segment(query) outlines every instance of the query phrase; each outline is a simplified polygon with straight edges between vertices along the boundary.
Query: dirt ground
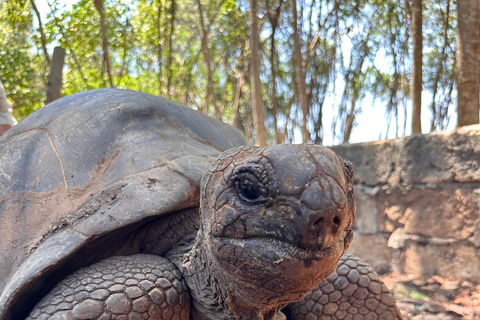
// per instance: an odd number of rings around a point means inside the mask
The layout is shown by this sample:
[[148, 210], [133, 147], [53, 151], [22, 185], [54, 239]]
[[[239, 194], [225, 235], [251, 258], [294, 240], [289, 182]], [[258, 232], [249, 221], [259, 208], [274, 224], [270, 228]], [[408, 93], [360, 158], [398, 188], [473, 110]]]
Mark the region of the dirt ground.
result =
[[434, 276], [428, 279], [414, 279], [411, 275], [393, 273], [380, 276], [389, 289], [393, 291], [397, 300], [397, 304], [402, 312], [405, 320], [456, 320], [460, 319], [473, 320], [480, 320], [480, 283], [474, 283], [467, 281], [460, 281]]

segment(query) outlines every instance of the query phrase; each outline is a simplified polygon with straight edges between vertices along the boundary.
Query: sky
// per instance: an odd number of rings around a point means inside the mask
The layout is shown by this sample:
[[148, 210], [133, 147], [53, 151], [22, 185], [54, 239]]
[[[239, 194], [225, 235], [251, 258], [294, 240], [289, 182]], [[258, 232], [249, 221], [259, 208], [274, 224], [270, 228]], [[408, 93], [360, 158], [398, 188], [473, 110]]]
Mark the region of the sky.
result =
[[[388, 127], [385, 103], [374, 99], [368, 95], [359, 103], [361, 111], [356, 116], [354, 125], [351, 136], [350, 143], [358, 143], [362, 142], [375, 141], [386, 138], [391, 139], [396, 138], [396, 125], [394, 117]], [[336, 145], [342, 142], [338, 134], [335, 137], [332, 127], [336, 111], [335, 107], [340, 101], [343, 90], [342, 85], [336, 85], [336, 90], [335, 94], [329, 96], [324, 103], [324, 135], [323, 144], [327, 146]], [[399, 105], [399, 136], [406, 136], [411, 134], [412, 102], [408, 101], [406, 106]], [[422, 127], [422, 133], [428, 133], [430, 130], [430, 124], [432, 117], [432, 113], [428, 107], [432, 100], [432, 95], [425, 90], [422, 94], [422, 111], [421, 115]], [[50, 9], [47, 1], [39, 1], [37, 5], [42, 16], [42, 20], [46, 21], [46, 16]], [[448, 114], [450, 119], [446, 129], [449, 130], [454, 129], [456, 122], [456, 111], [451, 107]], [[301, 143], [302, 140], [300, 128], [294, 131], [293, 143]], [[71, 6], [79, 0], [65, 1], [65, 9], [70, 10]], [[350, 50], [348, 41], [344, 41], [344, 50]], [[380, 55], [380, 61], [375, 61], [375, 65], [388, 65], [388, 63], [382, 63]], [[406, 115], [406, 121], [405, 130], [403, 130]], [[51, 44], [52, 51], [55, 44]]]

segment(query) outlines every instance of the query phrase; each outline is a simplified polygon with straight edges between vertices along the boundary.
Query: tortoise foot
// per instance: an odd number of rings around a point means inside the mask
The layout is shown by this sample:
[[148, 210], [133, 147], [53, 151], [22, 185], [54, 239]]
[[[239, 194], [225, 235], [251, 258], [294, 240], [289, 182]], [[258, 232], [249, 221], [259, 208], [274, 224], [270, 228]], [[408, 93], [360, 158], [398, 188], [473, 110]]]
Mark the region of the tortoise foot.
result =
[[111, 257], [91, 266], [81, 269], [70, 275], [63, 280], [35, 306], [27, 319], [32, 320], [48, 319], [52, 320], [101, 319], [169, 319], [189, 319], [190, 309], [190, 303], [186, 285], [180, 273], [174, 265], [165, 258], [152, 255], [139, 254], [130, 256]]
[[289, 305], [285, 311], [288, 315], [287, 319], [304, 320], [324, 320], [328, 319], [333, 320], [367, 320], [371, 319], [386, 320], [402, 320], [400, 312], [396, 306], [393, 294], [388, 289], [371, 267], [360, 259], [350, 254], [345, 254], [340, 260], [336, 271], [311, 291], [303, 300]]

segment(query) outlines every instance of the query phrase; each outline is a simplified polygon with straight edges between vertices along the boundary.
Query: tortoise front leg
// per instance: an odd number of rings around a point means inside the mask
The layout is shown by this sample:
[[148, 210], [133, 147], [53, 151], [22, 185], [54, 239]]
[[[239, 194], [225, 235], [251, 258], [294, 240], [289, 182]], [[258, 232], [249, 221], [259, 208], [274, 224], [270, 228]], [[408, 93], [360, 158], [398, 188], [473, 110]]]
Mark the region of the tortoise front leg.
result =
[[328, 319], [333, 320], [367, 320], [371, 319], [386, 320], [402, 320], [400, 312], [396, 306], [394, 298], [385, 285], [371, 267], [357, 257], [346, 253], [340, 260], [337, 268], [335, 272], [316, 287], [303, 300], [289, 305], [285, 310], [288, 319], [297, 320], [324, 320]]
[[158, 256], [142, 254], [138, 255], [111, 257], [91, 266], [81, 269], [65, 278], [35, 306], [27, 320], [39, 320], [48, 319], [52, 320], [103, 319], [189, 319], [190, 309], [189, 295], [184, 281], [178, 269], [167, 259]]

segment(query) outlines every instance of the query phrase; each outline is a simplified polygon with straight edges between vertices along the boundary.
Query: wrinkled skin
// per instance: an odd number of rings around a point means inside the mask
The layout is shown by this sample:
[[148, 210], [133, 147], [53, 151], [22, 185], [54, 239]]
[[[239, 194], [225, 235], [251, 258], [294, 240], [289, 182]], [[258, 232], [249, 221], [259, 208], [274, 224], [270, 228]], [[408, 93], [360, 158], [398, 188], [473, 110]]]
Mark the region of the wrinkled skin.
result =
[[326, 148], [310, 145], [284, 145], [265, 148], [243, 147], [247, 142], [240, 132], [230, 126], [173, 101], [134, 91], [114, 89], [99, 89], [67, 96], [42, 108], [0, 137], [0, 316], [1, 320], [144, 319], [272, 319], [282, 313], [289, 319], [327, 319], [334, 320], [401, 319], [392, 296], [374, 272], [358, 259], [344, 252], [351, 240], [355, 214], [352, 187], [353, 167]]
[[[201, 207], [202, 223], [195, 245], [183, 266], [186, 270], [186, 281], [194, 293], [194, 311], [197, 319], [270, 319], [288, 304], [302, 298], [333, 271], [351, 241], [355, 217], [352, 186], [353, 169], [351, 164], [343, 160], [326, 148], [310, 145], [284, 145], [267, 148], [251, 148], [245, 147], [228, 151], [212, 164], [202, 180], [202, 190]], [[196, 292], [195, 288], [206, 288], [205, 282], [218, 282], [222, 302], [228, 306], [228, 310], [205, 310], [204, 292]], [[206, 259], [208, 269], [207, 276], [195, 277], [196, 272]]]
[[352, 231], [355, 221], [355, 210], [353, 194], [353, 166], [328, 149], [313, 145], [280, 145], [266, 148], [244, 147], [231, 149], [221, 154], [210, 166], [201, 179], [200, 208], [190, 208], [165, 218], [150, 222], [142, 226], [125, 242], [141, 250], [130, 250], [128, 256], [114, 256], [73, 273], [58, 284], [33, 310], [27, 320], [40, 319], [116, 319], [124, 315], [131, 319], [185, 319], [204, 320], [251, 319], [255, 320], [286, 319], [391, 319], [402, 319], [392, 295], [371, 268], [357, 258], [344, 253], [352, 239]]

